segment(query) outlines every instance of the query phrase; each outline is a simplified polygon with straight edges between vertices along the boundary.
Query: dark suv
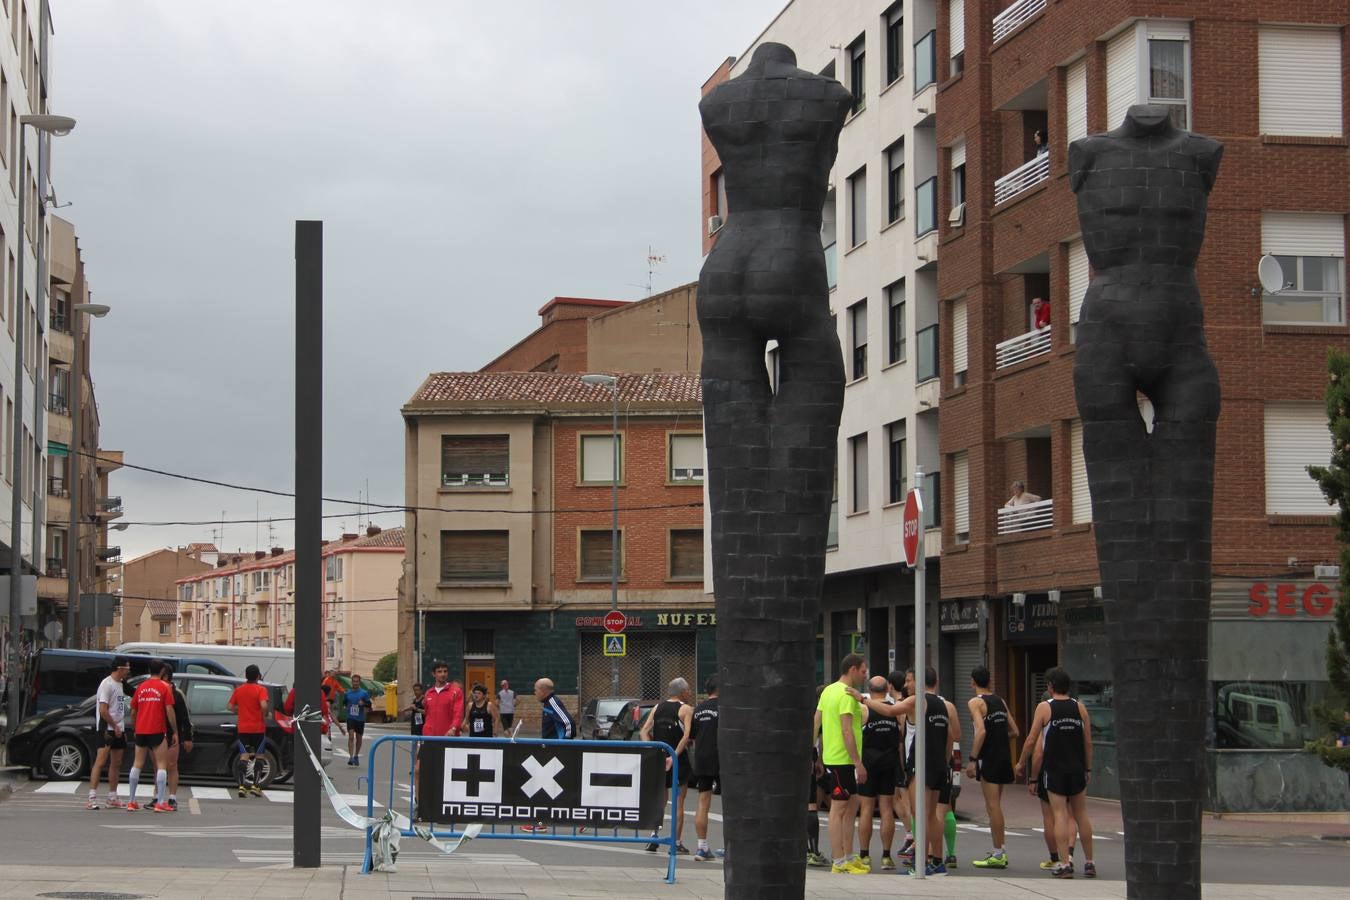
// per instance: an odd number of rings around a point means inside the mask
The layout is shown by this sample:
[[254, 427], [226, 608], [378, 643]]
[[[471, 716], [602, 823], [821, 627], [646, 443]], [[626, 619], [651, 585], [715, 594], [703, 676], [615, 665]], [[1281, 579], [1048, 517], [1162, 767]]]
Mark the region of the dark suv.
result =
[[[30, 669], [32, 674], [25, 700], [24, 715], [39, 715], [72, 704], [78, 704], [94, 695], [103, 679], [109, 674], [115, 654], [110, 652], [61, 649], [44, 649], [37, 654]], [[175, 673], [190, 674], [213, 674], [231, 676], [235, 674], [209, 658], [156, 657], [172, 665]], [[130, 677], [148, 674], [152, 660], [150, 656], [126, 655], [130, 664]]]
[[592, 698], [586, 705], [581, 716], [579, 737], [583, 739], [603, 740], [608, 737], [613, 723], [626, 704], [636, 699], [628, 697]]
[[[95, 730], [95, 702], [93, 698], [24, 721], [9, 742], [10, 763], [30, 767], [53, 779], [81, 779], [86, 777], [100, 741]], [[229, 697], [244, 678], [195, 674], [175, 674], [173, 682], [186, 698], [194, 730], [193, 751], [181, 753], [179, 765], [183, 780], [232, 776], [238, 751], [235, 743], [237, 716], [228, 710]], [[266, 684], [270, 697], [271, 717], [267, 724], [267, 747], [259, 767], [259, 781], [265, 787], [289, 777], [295, 767], [295, 742], [293, 730], [279, 716], [286, 690], [280, 685]], [[134, 758], [133, 717], [128, 707], [127, 717], [128, 750], [123, 754], [122, 769], [128, 771]], [[124, 681], [124, 690], [130, 696], [146, 675]], [[327, 765], [329, 754], [322, 752], [321, 761]]]

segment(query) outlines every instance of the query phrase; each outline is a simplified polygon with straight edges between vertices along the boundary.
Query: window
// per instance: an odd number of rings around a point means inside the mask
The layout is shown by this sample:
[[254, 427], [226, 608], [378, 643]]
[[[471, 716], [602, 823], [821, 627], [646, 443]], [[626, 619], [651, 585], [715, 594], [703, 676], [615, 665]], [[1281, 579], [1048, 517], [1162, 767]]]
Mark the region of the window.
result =
[[1086, 60], [1080, 59], [1067, 67], [1065, 82], [1065, 105], [1066, 139], [1070, 143], [1087, 135], [1087, 105]]
[[898, 2], [885, 15], [886, 63], [886, 80], [887, 86], [903, 76], [903, 2]]
[[904, 361], [906, 357], [906, 329], [905, 316], [906, 299], [904, 279], [900, 279], [886, 288], [888, 312], [888, 365]]
[[720, 167], [713, 173], [710, 194], [710, 200], [713, 208], [711, 214], [717, 216], [719, 221], [715, 228], [710, 229], [710, 233], [725, 224], [727, 213], [727, 204], [725, 184], [723, 171]]
[[894, 223], [904, 217], [904, 172], [905, 168], [904, 157], [904, 142], [902, 138], [886, 150], [888, 174], [887, 183], [887, 207], [888, 223]]
[[1083, 452], [1083, 439], [1082, 424], [1080, 420], [1075, 420], [1070, 424], [1071, 489], [1072, 523], [1077, 524], [1092, 522], [1092, 514], [1090, 489]]
[[865, 299], [849, 307], [850, 338], [852, 373], [852, 379], [857, 380], [867, 375], [867, 303]]
[[669, 462], [668, 481], [675, 482], [701, 483], [704, 477], [703, 438], [702, 433], [686, 433], [669, 435]]
[[1148, 103], [1166, 106], [1173, 124], [1182, 129], [1188, 129], [1187, 107], [1188, 103], [1187, 80], [1189, 42], [1184, 40], [1165, 39], [1150, 39], [1148, 43], [1149, 55], [1149, 90]]
[[326, 633], [326, 658], [330, 660], [335, 659], [336, 647], [336, 633], [331, 631]]
[[343, 557], [336, 555], [330, 555], [325, 560], [325, 580], [329, 582], [339, 582], [343, 580]]
[[1090, 268], [1084, 245], [1081, 239], [1074, 239], [1067, 244], [1067, 277], [1071, 342], [1076, 342], [1076, 329], [1081, 313], [1081, 308], [1090, 280]]
[[1324, 406], [1319, 403], [1267, 403], [1265, 409], [1265, 439], [1266, 513], [1273, 514], [1329, 516], [1335, 512], [1307, 471], [1307, 466], [1328, 466], [1331, 459], [1332, 442]]
[[1261, 134], [1340, 137], [1343, 133], [1341, 35], [1339, 29], [1326, 29], [1262, 26], [1259, 33], [1259, 126]]
[[827, 549], [838, 547], [839, 502], [838, 479], [839, 465], [836, 457], [832, 478], [832, 495], [827, 530], [827, 538], [826, 543]]
[[446, 582], [506, 582], [509, 578], [509, 548], [508, 531], [442, 531], [442, 550], [441, 581]]
[[965, 0], [949, 0], [949, 36], [950, 76], [953, 77], [962, 73], [964, 66], [964, 39], [965, 35], [964, 12]]
[[465, 657], [488, 658], [495, 658], [495, 648], [494, 633], [492, 629], [465, 628], [464, 633], [464, 653]]
[[704, 572], [704, 545], [702, 529], [672, 529], [669, 534], [669, 580], [702, 580]]
[[1282, 270], [1284, 288], [1275, 294], [1264, 293], [1262, 299], [1263, 323], [1298, 325], [1341, 325], [1345, 324], [1344, 301], [1344, 216], [1332, 214], [1267, 213], [1262, 216], [1262, 253], [1274, 255]]
[[[579, 438], [581, 482], [587, 484], [600, 484], [611, 485], [614, 479], [615, 460], [614, 453], [614, 436], [610, 433], [581, 434]], [[621, 433], [618, 437], [619, 449], [618, 472], [620, 482], [624, 479], [623, 456], [623, 437]]]
[[968, 364], [968, 336], [967, 305], [965, 299], [959, 299], [952, 304], [952, 336], [953, 383], [957, 386], [965, 384]]
[[851, 513], [867, 512], [869, 487], [868, 476], [868, 447], [867, 434], [863, 433], [849, 439], [852, 474]]
[[822, 211], [821, 241], [825, 258], [827, 285], [830, 290], [834, 290], [837, 285], [837, 263], [838, 259], [837, 238], [837, 222], [836, 193], [832, 188], [827, 194]]
[[954, 500], [954, 528], [956, 543], [967, 543], [970, 538], [969, 509], [969, 466], [968, 453], [963, 451], [953, 455], [952, 462]]
[[865, 241], [867, 237], [866, 224], [866, 168], [864, 167], [848, 178], [850, 217], [850, 247], [856, 247]]
[[848, 47], [849, 67], [849, 89], [853, 98], [851, 110], [854, 115], [865, 107], [865, 36], [860, 36]]
[[235, 686], [231, 684], [224, 684], [205, 681], [194, 680], [190, 682], [186, 698], [191, 715], [196, 716], [229, 715], [228, 705]]
[[1106, 61], [1106, 90], [1107, 128], [1116, 128], [1122, 123], [1130, 106], [1145, 103], [1168, 106], [1173, 123], [1180, 128], [1189, 128], [1190, 35], [1187, 23], [1154, 20], [1139, 22], [1112, 38], [1107, 44]]
[[891, 423], [887, 426], [889, 450], [888, 457], [888, 503], [899, 503], [905, 500], [907, 492], [906, 424], [904, 419]]
[[614, 559], [614, 537], [610, 529], [584, 529], [579, 533], [579, 556], [578, 581], [610, 580], [617, 568], [619, 578], [623, 577], [623, 531], [618, 532], [618, 560]]
[[916, 206], [915, 235], [916, 239], [935, 230], [937, 226], [937, 207], [936, 178], [930, 178], [916, 186]]
[[256, 592], [264, 590], [270, 587], [270, 572], [266, 571], [258, 571], [253, 573], [253, 590]]
[[486, 486], [503, 487], [509, 484], [509, 437], [505, 435], [444, 435], [442, 439], [442, 487]]
[[948, 222], [951, 227], [959, 227], [963, 225], [966, 194], [966, 146], [963, 140], [952, 146], [950, 159], [951, 171], [951, 211]]
[[1318, 717], [1318, 707], [1326, 702], [1330, 692], [1328, 682], [1290, 681], [1242, 681], [1214, 682], [1215, 749], [1303, 750], [1306, 741], [1316, 740], [1324, 731]]
[[935, 82], [936, 68], [936, 50], [935, 31], [929, 31], [915, 42], [914, 53], [914, 90], [916, 94]]

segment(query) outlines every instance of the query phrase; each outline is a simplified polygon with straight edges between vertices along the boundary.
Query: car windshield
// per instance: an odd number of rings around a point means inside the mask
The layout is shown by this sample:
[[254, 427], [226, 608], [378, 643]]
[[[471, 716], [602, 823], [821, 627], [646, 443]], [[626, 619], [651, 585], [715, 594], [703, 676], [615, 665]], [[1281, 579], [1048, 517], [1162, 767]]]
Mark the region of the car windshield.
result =
[[622, 699], [603, 699], [597, 701], [596, 711], [596, 715], [605, 717], [612, 718], [618, 715], [629, 701]]

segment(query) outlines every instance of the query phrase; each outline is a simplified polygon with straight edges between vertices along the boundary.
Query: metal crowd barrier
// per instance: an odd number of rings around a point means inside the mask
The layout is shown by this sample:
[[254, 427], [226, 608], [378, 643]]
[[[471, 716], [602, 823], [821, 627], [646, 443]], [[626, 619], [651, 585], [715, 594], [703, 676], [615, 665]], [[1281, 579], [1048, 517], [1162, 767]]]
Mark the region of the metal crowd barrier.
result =
[[[514, 746], [541, 747], [552, 745], [564, 745], [571, 748], [586, 747], [613, 752], [617, 746], [660, 749], [671, 761], [670, 827], [667, 836], [643, 834], [636, 828], [631, 836], [619, 833], [624, 828], [593, 825], [569, 826], [547, 825], [547, 832], [520, 832], [518, 824], [483, 824], [478, 839], [541, 840], [586, 843], [664, 844], [668, 857], [666, 883], [675, 884], [677, 852], [676, 824], [681, 785], [678, 758], [670, 744], [653, 741], [630, 741], [622, 742], [583, 740], [442, 737], [408, 735], [387, 735], [378, 738], [368, 747], [366, 768], [367, 796], [366, 817], [375, 818], [375, 772], [381, 749], [389, 744], [387, 789], [384, 801], [385, 809], [401, 811], [412, 824], [418, 822], [415, 813], [417, 786], [415, 774], [415, 761], [421, 744], [487, 746]], [[399, 810], [395, 796], [395, 776], [399, 760], [398, 745], [411, 745], [407, 772], [410, 795], [407, 810]], [[373, 828], [367, 828], [362, 874], [371, 872]], [[462, 830], [437, 831], [435, 824], [427, 823], [428, 830], [437, 839], [457, 839], [463, 836]], [[410, 829], [400, 829], [401, 836], [412, 837], [416, 834]]]

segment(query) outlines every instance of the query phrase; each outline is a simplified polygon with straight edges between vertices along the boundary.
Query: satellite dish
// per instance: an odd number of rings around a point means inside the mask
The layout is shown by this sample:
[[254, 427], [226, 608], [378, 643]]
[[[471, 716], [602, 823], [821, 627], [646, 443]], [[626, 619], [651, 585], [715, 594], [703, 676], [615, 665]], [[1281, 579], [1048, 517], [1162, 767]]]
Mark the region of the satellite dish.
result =
[[1258, 278], [1264, 290], [1268, 293], [1277, 293], [1285, 288], [1284, 273], [1278, 261], [1274, 256], [1267, 254], [1261, 257], [1258, 266]]

